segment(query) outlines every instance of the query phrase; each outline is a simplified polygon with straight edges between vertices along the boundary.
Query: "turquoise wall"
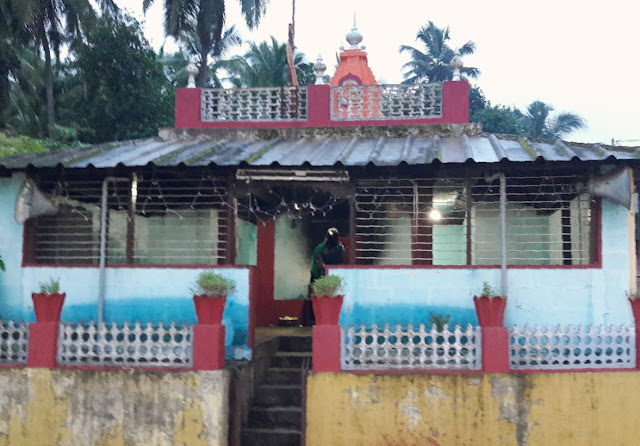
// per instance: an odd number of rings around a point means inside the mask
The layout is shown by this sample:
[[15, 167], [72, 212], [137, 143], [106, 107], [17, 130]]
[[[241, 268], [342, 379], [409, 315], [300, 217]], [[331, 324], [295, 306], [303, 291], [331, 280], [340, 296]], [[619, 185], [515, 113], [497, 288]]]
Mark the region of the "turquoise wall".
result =
[[[51, 277], [59, 278], [62, 290], [67, 293], [61, 319], [66, 322], [80, 322], [98, 319], [98, 303], [99, 269], [95, 267], [22, 267], [22, 226], [13, 221], [13, 203], [24, 178], [21, 174], [10, 178], [0, 178], [0, 224], [3, 229], [0, 233], [0, 252], [4, 258], [7, 269], [5, 273], [0, 272], [0, 318], [5, 319], [34, 321], [31, 293], [38, 290], [39, 284]], [[172, 322], [194, 324], [196, 319], [192, 298], [191, 288], [200, 269], [190, 268], [136, 267], [107, 267], [105, 286], [105, 322]], [[237, 282], [237, 291], [228, 297], [223, 320], [226, 327], [227, 358], [250, 359], [252, 351], [247, 347], [250, 267], [215, 268]]]
[[[628, 209], [603, 199], [602, 214], [602, 268], [560, 268], [508, 269], [508, 297], [505, 321], [507, 325], [606, 324], [635, 324], [626, 294], [630, 288], [631, 260], [628, 241]], [[399, 268], [347, 268], [331, 267], [330, 272], [341, 276], [346, 280], [345, 299], [341, 315], [341, 325], [429, 323], [429, 312], [451, 315], [450, 324], [477, 324], [472, 296], [480, 292], [483, 281], [487, 281], [496, 289], [500, 289], [501, 273], [499, 268], [456, 269], [403, 267]]]

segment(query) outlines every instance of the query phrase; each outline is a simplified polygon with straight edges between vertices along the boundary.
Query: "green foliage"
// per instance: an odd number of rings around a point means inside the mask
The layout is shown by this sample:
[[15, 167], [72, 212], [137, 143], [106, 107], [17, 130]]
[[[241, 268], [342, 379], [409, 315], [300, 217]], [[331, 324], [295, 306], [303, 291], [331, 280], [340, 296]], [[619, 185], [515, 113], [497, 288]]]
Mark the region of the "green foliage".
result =
[[527, 112], [522, 119], [526, 135], [531, 137], [540, 138], [556, 139], [565, 137], [572, 132], [586, 127], [586, 122], [582, 117], [576, 114], [567, 112], [559, 113], [554, 116], [550, 114], [554, 109], [552, 106], [541, 101], [533, 101], [527, 108]]
[[60, 292], [60, 282], [59, 278], [50, 277], [48, 281], [39, 284], [40, 288], [40, 293], [49, 294], [55, 294]]
[[489, 104], [483, 92], [479, 87], [475, 86], [470, 86], [469, 93], [469, 115], [471, 116], [478, 111], [486, 108]]
[[0, 158], [13, 156], [40, 153], [75, 147], [83, 147], [87, 145], [76, 141], [70, 144], [68, 144], [51, 139], [36, 139], [25, 136], [8, 137], [3, 133], [0, 132]]
[[5, 271], [6, 269], [5, 270], [5, 265], [1, 255], [0, 256], [0, 270]]
[[233, 293], [236, 288], [236, 282], [212, 270], [204, 270], [199, 273], [195, 282], [195, 286], [192, 290], [193, 294], [198, 295], [222, 296], [226, 296]]
[[[223, 32], [226, 22], [226, 6], [224, 0], [164, 0], [165, 24], [165, 33], [182, 43], [197, 39], [199, 59], [199, 72], [196, 79], [196, 85], [202, 88], [206, 87], [207, 81], [208, 60], [209, 56], [217, 57], [221, 55], [220, 50], [224, 36]], [[246, 23], [250, 30], [257, 26], [265, 13], [268, 0], [238, 0]], [[143, 0], [143, 9], [145, 13], [155, 0]]]
[[438, 332], [444, 331], [444, 326], [448, 324], [450, 320], [450, 315], [447, 314], [445, 315], [437, 313], [429, 312], [429, 327], [435, 325]]
[[483, 296], [491, 298], [497, 295], [492, 286], [487, 281], [483, 281], [481, 296]]
[[[288, 85], [288, 63], [285, 43], [280, 43], [272, 36], [270, 42], [264, 41], [260, 43], [249, 42], [249, 49], [244, 56], [231, 59], [224, 65], [230, 74], [230, 80], [235, 87], [278, 87]], [[312, 64], [305, 61], [304, 53], [297, 52], [294, 56], [294, 63], [300, 84], [305, 85], [315, 82], [315, 74], [313, 74]]]
[[[416, 40], [420, 45], [420, 49], [403, 44], [400, 48], [400, 52], [409, 54], [412, 59], [403, 66], [405, 70], [403, 83], [440, 82], [453, 79], [453, 70], [448, 66], [454, 55], [454, 50], [447, 45], [450, 39], [449, 32], [449, 27], [440, 28], [431, 21], [421, 28], [416, 35]], [[469, 41], [458, 49], [462, 57], [475, 53], [476, 46], [473, 41]], [[461, 72], [465, 77], [476, 78], [479, 74], [479, 69], [472, 67], [462, 67]]]
[[78, 104], [79, 114], [77, 118], [80, 126], [92, 129], [93, 134], [86, 135], [91, 142], [99, 142], [155, 136], [159, 127], [171, 125], [173, 121], [174, 103], [174, 89], [164, 76], [162, 67], [143, 35], [138, 23], [130, 17], [113, 18], [102, 16], [88, 34], [86, 43], [77, 46], [74, 52], [76, 59], [75, 66], [86, 89], [86, 94]]
[[78, 132], [76, 128], [62, 126], [57, 124], [52, 126], [52, 139], [58, 142], [68, 144], [72, 144], [78, 140]]
[[338, 296], [342, 292], [344, 284], [341, 277], [334, 275], [328, 275], [318, 279], [313, 282], [311, 286], [312, 290], [312, 294], [319, 297], [325, 296], [334, 297]]
[[519, 110], [500, 106], [489, 107], [475, 111], [471, 116], [471, 122], [477, 122], [481, 124], [483, 131], [491, 133], [508, 134], [517, 135], [522, 133], [522, 129], [521, 120], [523, 115]]

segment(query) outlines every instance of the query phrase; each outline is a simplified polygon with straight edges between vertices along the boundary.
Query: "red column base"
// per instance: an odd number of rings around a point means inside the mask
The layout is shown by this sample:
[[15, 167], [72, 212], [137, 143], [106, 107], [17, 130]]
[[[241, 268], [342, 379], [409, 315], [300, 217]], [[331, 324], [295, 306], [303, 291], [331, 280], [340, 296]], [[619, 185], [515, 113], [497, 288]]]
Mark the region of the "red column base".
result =
[[56, 358], [57, 348], [59, 322], [41, 322], [31, 323], [29, 329], [29, 338], [28, 367], [53, 368], [57, 368], [57, 362]]
[[489, 373], [507, 373], [510, 371], [509, 360], [509, 333], [507, 327], [482, 327], [482, 357], [483, 371]]
[[340, 325], [314, 325], [313, 330], [312, 346], [313, 354], [312, 362], [314, 372], [341, 372], [340, 353], [340, 344], [341, 340], [340, 333]]
[[205, 325], [199, 324], [194, 326], [193, 353], [193, 368], [196, 370], [219, 370], [225, 367], [225, 325]]

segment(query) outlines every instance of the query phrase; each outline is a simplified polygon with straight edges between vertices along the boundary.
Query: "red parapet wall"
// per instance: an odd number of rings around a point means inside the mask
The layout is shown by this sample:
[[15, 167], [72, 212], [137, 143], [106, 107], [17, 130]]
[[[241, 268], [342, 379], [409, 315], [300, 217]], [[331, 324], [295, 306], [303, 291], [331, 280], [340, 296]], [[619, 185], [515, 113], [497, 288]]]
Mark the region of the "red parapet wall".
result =
[[175, 127], [180, 129], [197, 128], [217, 128], [236, 129], [249, 128], [255, 129], [264, 128], [301, 128], [372, 126], [395, 126], [441, 124], [456, 124], [469, 122], [469, 84], [465, 81], [449, 81], [442, 84], [442, 117], [432, 118], [384, 119], [352, 120], [331, 120], [331, 87], [327, 85], [308, 85], [308, 116], [306, 120], [258, 121], [229, 121], [206, 122], [201, 120], [201, 88], [176, 88], [175, 117]]

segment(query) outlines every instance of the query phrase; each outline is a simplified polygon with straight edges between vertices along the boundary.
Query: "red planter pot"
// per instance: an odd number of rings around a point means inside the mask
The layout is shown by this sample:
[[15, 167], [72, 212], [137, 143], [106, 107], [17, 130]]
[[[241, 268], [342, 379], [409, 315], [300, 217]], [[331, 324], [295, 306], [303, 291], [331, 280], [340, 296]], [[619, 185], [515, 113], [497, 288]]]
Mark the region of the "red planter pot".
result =
[[484, 296], [474, 296], [474, 302], [479, 323], [480, 326], [485, 327], [503, 327], [504, 313], [506, 306], [506, 299], [499, 296], [495, 296], [491, 298]]
[[226, 296], [212, 296], [204, 294], [200, 295], [196, 295], [193, 297], [198, 323], [204, 325], [221, 325], [224, 310], [226, 302]]
[[32, 298], [34, 305], [34, 310], [37, 323], [38, 322], [55, 322], [59, 321], [66, 293], [55, 293], [51, 294], [41, 293], [32, 293]]
[[314, 295], [312, 298], [313, 309], [315, 315], [316, 325], [338, 325], [339, 321], [340, 313], [343, 302], [343, 296], [339, 295], [334, 297], [324, 296], [319, 297]]

